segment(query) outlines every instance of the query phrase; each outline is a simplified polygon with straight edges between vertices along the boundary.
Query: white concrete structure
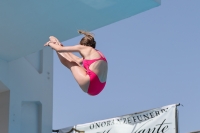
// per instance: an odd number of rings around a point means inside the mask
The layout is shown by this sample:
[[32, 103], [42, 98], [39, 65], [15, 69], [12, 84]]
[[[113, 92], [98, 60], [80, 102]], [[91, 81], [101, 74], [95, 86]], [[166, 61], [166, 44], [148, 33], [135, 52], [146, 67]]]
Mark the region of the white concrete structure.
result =
[[9, 128], [9, 133], [27, 133], [25, 132], [34, 133], [42, 133], [51, 132], [52, 114], [52, 100], [53, 94], [52, 96], [53, 80], [52, 76], [53, 68], [52, 51], [49, 49], [45, 49], [38, 52], [12, 61], [6, 62], [1, 61], [3, 67], [1, 77], [5, 81], [0, 83], [1, 90], [0, 97], [0, 106], [1, 104], [0, 113], [1, 118], [0, 121], [0, 132], [7, 133]]
[[52, 103], [53, 99], [52, 95], [53, 89], [53, 54], [52, 50], [47, 48], [43, 49], [43, 45], [47, 40], [50, 35], [54, 35], [63, 41], [71, 38], [77, 36], [77, 29], [85, 29], [90, 31], [112, 23], [131, 16], [160, 5], [160, 0], [126, 0], [128, 1], [120, 0], [79, 0], [47, 1], [15, 1], [1, 0], [0, 9], [0, 56], [0, 133], [47, 133], [52, 131]]

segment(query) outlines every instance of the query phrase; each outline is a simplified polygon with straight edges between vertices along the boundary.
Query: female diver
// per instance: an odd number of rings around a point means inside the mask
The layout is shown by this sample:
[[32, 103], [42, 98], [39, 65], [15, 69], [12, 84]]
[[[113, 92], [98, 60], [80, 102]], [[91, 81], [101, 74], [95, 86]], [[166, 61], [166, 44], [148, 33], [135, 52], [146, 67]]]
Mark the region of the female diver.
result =
[[[106, 84], [107, 75], [108, 67], [107, 61], [104, 55], [99, 51], [95, 49], [96, 43], [92, 34], [91, 33], [80, 30], [79, 29], [78, 33], [86, 35], [81, 39], [80, 44], [73, 46], [63, 46], [58, 40], [58, 39], [52, 36], [49, 37], [50, 41], [49, 41], [43, 46], [49, 46], [56, 51], [61, 63], [69, 69], [70, 69], [75, 79], [79, 85], [82, 90], [92, 96], [98, 95], [104, 88]], [[77, 56], [71, 53], [72, 52], [79, 52], [82, 57], [81, 59]]]

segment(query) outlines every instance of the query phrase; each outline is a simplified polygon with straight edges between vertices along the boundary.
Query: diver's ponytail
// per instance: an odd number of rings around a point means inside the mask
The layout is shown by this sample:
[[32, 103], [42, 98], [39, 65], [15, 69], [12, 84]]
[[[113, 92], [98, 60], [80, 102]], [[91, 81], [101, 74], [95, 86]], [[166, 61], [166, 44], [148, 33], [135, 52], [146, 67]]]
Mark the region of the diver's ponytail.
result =
[[78, 30], [78, 33], [81, 34], [86, 35], [84, 36], [89, 36], [93, 37], [95, 36], [91, 33], [83, 30]]
[[92, 33], [81, 30], [78, 30], [78, 33], [81, 34], [85, 35], [86, 36], [82, 38], [80, 42], [81, 45], [90, 46], [94, 48], [96, 47], [96, 41], [94, 39], [94, 35]]

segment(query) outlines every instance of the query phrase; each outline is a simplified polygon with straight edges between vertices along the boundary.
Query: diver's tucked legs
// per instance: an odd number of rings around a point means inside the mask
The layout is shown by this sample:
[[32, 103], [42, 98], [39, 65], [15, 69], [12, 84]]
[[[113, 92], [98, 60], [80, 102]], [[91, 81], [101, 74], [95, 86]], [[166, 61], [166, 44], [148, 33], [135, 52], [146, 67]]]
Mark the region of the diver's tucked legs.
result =
[[[66, 52], [56, 52], [58, 53], [56, 54], [61, 56], [70, 62], [74, 61], [73, 60], [71, 56]], [[60, 57], [59, 56], [59, 58], [60, 58]]]
[[[59, 54], [63, 57], [67, 59], [67, 60], [71, 62], [76, 62], [80, 67], [81, 65], [79, 62], [80, 58], [79, 57], [75, 55], [70, 52], [59, 52], [56, 54]], [[56, 37], [52, 36], [49, 37], [49, 38], [51, 42], [55, 43], [60, 46], [63, 46]]]
[[90, 78], [89, 77], [86, 73], [86, 70], [82, 67], [77, 64], [78, 63], [68, 61], [67, 59], [63, 57], [59, 54], [58, 55], [58, 56], [60, 60], [63, 65], [70, 69], [75, 79], [79, 85], [82, 90], [87, 93], [90, 82]]
[[[90, 83], [90, 79], [89, 75], [87, 75], [85, 68], [80, 65], [78, 61], [80, 58], [77, 56], [69, 52], [70, 53], [66, 52], [57, 52], [57, 54], [60, 60], [63, 65], [70, 69], [75, 79], [79, 85], [82, 90], [87, 93], [88, 91], [89, 85]], [[50, 41], [57, 44], [58, 45], [62, 46], [62, 45], [58, 40], [58, 39], [52, 36], [48, 38], [50, 39]]]

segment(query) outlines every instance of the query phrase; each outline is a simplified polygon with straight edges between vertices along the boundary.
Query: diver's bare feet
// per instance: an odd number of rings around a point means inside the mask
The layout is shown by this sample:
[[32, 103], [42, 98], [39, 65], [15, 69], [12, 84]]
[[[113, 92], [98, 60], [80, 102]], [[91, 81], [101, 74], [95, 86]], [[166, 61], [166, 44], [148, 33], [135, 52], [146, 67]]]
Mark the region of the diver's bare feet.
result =
[[58, 45], [63, 46], [56, 37], [52, 36], [49, 37], [49, 38], [51, 42], [52, 42]]

